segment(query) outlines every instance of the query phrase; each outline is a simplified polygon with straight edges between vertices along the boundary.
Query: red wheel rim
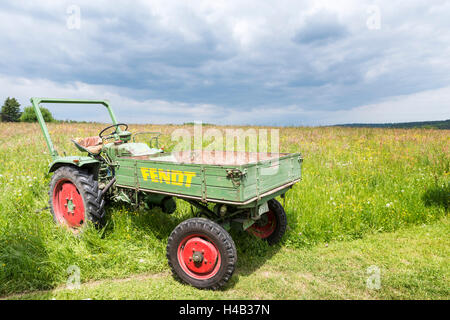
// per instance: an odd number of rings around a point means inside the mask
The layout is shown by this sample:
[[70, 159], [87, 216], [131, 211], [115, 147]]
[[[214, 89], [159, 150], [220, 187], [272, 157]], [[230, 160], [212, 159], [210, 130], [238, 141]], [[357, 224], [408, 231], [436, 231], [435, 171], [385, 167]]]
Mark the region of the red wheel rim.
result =
[[53, 191], [53, 207], [56, 218], [59, 223], [66, 225], [72, 228], [77, 228], [81, 226], [85, 223], [85, 210], [82, 196], [81, 195], [76, 187], [70, 180], [66, 179], [60, 179], [56, 184]]
[[258, 237], [262, 239], [265, 239], [269, 237], [275, 231], [277, 222], [276, 223], [276, 218], [274, 213], [271, 210], [261, 217], [261, 221], [258, 221], [253, 224], [248, 230], [249, 232]]
[[178, 247], [177, 256], [179, 264], [184, 272], [194, 279], [203, 280], [209, 279], [216, 275], [220, 268], [221, 264], [221, 256], [219, 250], [209, 238], [202, 235], [195, 234], [185, 237]]

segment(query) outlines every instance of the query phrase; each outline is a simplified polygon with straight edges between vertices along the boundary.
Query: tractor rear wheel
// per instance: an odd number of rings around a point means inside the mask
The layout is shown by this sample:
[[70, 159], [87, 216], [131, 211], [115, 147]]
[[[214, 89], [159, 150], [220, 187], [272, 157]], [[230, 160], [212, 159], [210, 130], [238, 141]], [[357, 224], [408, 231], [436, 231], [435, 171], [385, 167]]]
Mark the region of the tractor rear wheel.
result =
[[49, 202], [51, 212], [56, 223], [66, 226], [76, 233], [85, 226], [87, 221], [90, 221], [97, 226], [103, 226], [105, 214], [104, 207], [104, 201], [101, 195], [101, 191], [98, 187], [98, 183], [88, 171], [74, 167], [68, 166], [63, 166], [56, 170], [51, 178], [49, 192]]
[[268, 201], [269, 211], [261, 216], [261, 218], [252, 225], [247, 231], [258, 237], [267, 241], [271, 246], [279, 242], [286, 231], [287, 225], [287, 218], [284, 209], [280, 203], [276, 199], [272, 199]]
[[168, 240], [167, 249], [167, 258], [172, 271], [176, 278], [197, 288], [204, 289], [211, 289], [215, 290], [225, 285], [232, 275], [234, 271], [237, 258], [237, 254], [235, 244], [228, 232], [215, 222], [204, 218], [193, 218], [180, 223], [173, 231]]

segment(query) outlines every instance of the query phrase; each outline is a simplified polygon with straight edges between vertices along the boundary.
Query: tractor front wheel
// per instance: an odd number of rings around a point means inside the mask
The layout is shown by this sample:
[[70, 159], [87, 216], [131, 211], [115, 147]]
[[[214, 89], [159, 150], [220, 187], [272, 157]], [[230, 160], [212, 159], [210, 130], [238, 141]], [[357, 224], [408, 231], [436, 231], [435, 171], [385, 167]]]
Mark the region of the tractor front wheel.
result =
[[91, 221], [97, 226], [103, 226], [105, 213], [104, 208], [104, 201], [101, 196], [101, 191], [98, 187], [98, 183], [90, 173], [84, 170], [69, 166], [63, 166], [56, 170], [51, 179], [49, 191], [49, 198], [50, 209], [56, 223], [66, 226], [76, 233], [78, 231], [85, 226], [87, 221]]
[[173, 231], [169, 238], [167, 246], [167, 258], [172, 271], [176, 278], [195, 287], [202, 289], [211, 289], [215, 290], [225, 285], [232, 275], [234, 271], [237, 258], [237, 254], [235, 244], [228, 232], [215, 222], [204, 218], [193, 218], [180, 223]]

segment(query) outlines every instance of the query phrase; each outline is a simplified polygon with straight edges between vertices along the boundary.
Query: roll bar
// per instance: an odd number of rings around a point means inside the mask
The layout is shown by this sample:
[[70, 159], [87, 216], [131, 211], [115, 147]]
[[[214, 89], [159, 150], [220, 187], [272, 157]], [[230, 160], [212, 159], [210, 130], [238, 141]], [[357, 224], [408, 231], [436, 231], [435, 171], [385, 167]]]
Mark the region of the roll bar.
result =
[[31, 100], [34, 110], [43, 133], [48, 147], [53, 160], [59, 156], [53, 145], [52, 141], [50, 136], [45, 122], [40, 109], [40, 104], [43, 103], [66, 104], [99, 104], [105, 106], [107, 109], [111, 118], [113, 124], [115, 125], [118, 123], [114, 113], [109, 103], [109, 101], [105, 100], [92, 100], [70, 99], [64, 99], [42, 98], [37, 98], [33, 97]]

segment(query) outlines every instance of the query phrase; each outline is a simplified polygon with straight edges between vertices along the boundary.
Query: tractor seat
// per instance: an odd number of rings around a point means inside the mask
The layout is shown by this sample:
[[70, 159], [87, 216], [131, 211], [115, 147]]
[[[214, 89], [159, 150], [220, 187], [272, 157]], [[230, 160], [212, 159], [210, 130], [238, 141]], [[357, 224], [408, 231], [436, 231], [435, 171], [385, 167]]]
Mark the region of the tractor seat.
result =
[[99, 154], [102, 148], [102, 139], [98, 136], [92, 136], [94, 137], [81, 138], [77, 138], [73, 140], [75, 142], [89, 151], [90, 153], [95, 154]]

